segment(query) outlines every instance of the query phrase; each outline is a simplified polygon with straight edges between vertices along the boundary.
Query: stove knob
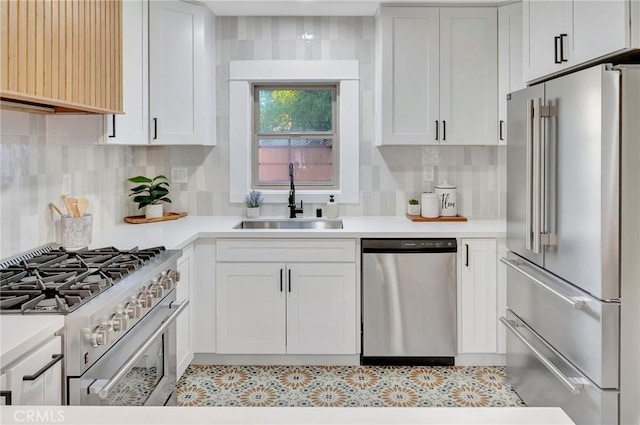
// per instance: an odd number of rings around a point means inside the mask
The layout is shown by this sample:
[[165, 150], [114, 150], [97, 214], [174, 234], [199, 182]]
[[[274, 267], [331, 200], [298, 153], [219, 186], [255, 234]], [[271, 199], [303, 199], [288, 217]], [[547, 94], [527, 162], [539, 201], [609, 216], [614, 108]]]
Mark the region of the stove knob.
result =
[[164, 292], [164, 288], [162, 284], [159, 282], [161, 282], [160, 278], [157, 277], [152, 279], [152, 282], [149, 289], [154, 298], [162, 298]]
[[124, 310], [130, 319], [136, 319], [140, 317], [141, 315], [141, 311], [142, 307], [135, 296], [131, 296], [129, 302], [125, 305]]
[[115, 333], [112, 325], [108, 323], [108, 319], [104, 318], [101, 324], [95, 328], [93, 332], [87, 328], [84, 329], [84, 337], [93, 347], [97, 347], [101, 345], [109, 345], [112, 343]]
[[180, 280], [180, 272], [176, 270], [169, 270], [168, 273], [169, 277], [173, 280], [173, 282], [177, 284]]
[[111, 318], [109, 322], [113, 327], [114, 331], [119, 332], [127, 330], [129, 325], [129, 317], [122, 307], [118, 307], [117, 311]]
[[167, 271], [163, 271], [160, 278], [160, 282], [163, 288], [169, 290], [173, 288], [174, 284], [174, 283], [173, 279], [169, 276]]
[[137, 299], [142, 308], [148, 308], [152, 307], [154, 298], [152, 293], [150, 291], [146, 286], [143, 286], [142, 290], [139, 294]]

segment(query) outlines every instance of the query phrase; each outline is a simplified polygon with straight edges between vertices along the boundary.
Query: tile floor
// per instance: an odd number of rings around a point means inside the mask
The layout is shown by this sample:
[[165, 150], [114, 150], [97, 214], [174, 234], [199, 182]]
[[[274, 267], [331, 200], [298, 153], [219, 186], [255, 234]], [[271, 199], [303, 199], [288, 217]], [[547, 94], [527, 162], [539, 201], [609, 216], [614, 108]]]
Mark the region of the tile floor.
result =
[[311, 406], [334, 407], [440, 407], [474, 407], [525, 406], [506, 381], [504, 367], [460, 367], [355, 366], [351, 367], [325, 366], [241, 366], [191, 365], [178, 382], [178, 404], [182, 406], [231, 406], [254, 407], [279, 406], [296, 407]]

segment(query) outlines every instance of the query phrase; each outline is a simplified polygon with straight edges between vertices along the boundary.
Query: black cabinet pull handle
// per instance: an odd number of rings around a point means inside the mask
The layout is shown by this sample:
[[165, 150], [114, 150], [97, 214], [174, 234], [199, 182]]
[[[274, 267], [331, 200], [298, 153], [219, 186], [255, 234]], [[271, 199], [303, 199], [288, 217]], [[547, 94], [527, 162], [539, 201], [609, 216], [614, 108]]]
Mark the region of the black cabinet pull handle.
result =
[[0, 391], [0, 397], [4, 397], [5, 399], [5, 405], [12, 405], [12, 392], [11, 390], [7, 390], [5, 391]]
[[559, 48], [558, 49], [558, 44], [560, 40], [560, 38], [561, 37], [558, 36], [554, 37], [554, 61], [556, 64], [560, 64], [561, 63], [561, 59], [558, 58]]
[[280, 272], [280, 292], [283, 292], [283, 270], [281, 267]]
[[446, 141], [446, 121], [443, 120], [443, 141]]
[[467, 244], [465, 244], [465, 252], [466, 250], [465, 259], [465, 267], [469, 267], [469, 245]]
[[289, 269], [288, 272], [288, 292], [291, 292], [291, 269]]
[[500, 141], [504, 141], [503, 134], [503, 126], [504, 122], [505, 121], [501, 120], [499, 122], [499, 139]]
[[569, 36], [566, 34], [560, 34], [560, 60], [561, 62], [565, 62], [569, 61], [564, 57], [564, 38]]
[[157, 139], [157, 118], [153, 118], [154, 128], [154, 134], [153, 138], [154, 140]]
[[116, 136], [116, 116], [114, 113], [112, 116], [112, 134], [107, 137], [111, 138], [115, 138]]
[[52, 360], [34, 374], [32, 375], [26, 375], [23, 377], [23, 381], [32, 381], [37, 379], [58, 362], [63, 359], [63, 354], [52, 355]]
[[439, 139], [439, 123], [437, 120], [435, 121], [436, 127], [435, 140], [438, 141]]

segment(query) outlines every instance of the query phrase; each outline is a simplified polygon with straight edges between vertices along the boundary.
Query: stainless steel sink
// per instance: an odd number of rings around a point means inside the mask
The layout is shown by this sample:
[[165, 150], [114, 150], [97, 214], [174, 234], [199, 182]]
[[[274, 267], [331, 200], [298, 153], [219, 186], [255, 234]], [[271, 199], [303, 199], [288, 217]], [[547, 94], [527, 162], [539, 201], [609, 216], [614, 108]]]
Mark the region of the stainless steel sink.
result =
[[339, 219], [266, 219], [264, 220], [244, 220], [234, 227], [234, 229], [343, 229], [343, 221]]

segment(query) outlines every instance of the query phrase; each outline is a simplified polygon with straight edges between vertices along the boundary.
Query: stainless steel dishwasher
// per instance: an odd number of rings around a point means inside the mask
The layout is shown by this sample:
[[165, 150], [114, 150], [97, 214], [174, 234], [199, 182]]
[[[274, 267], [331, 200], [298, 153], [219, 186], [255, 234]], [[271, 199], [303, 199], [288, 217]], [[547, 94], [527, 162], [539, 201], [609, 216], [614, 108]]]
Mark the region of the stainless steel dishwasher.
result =
[[456, 239], [362, 239], [363, 339], [362, 364], [453, 365], [456, 352]]

